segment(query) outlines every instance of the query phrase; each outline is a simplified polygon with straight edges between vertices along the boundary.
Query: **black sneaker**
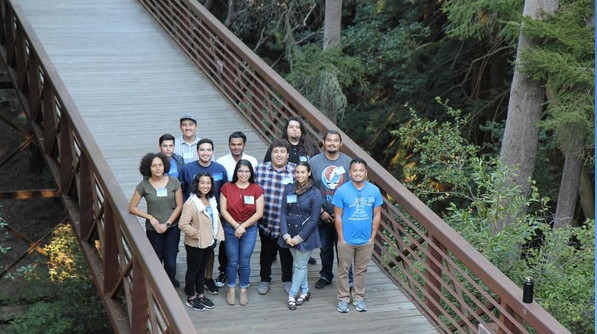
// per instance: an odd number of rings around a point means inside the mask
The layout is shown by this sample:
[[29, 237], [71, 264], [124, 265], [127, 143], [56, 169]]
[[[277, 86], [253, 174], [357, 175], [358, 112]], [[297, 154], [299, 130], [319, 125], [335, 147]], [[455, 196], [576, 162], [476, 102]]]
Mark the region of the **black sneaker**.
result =
[[331, 283], [331, 282], [326, 279], [322, 277], [315, 283], [315, 288], [317, 289], [321, 289], [325, 287]]
[[193, 310], [200, 311], [204, 311], [205, 307], [204, 305], [198, 302], [197, 298], [187, 298], [186, 305], [193, 309]]
[[311, 257], [310, 257], [308, 261], [308, 264], [313, 265], [315, 265], [317, 262], [315, 258]]
[[211, 300], [205, 297], [201, 297], [196, 299], [196, 302], [204, 307], [204, 308], [209, 309], [213, 309], [215, 306]]
[[176, 288], [180, 287], [180, 282], [178, 280], [174, 279], [173, 282], [172, 281], [174, 287]]
[[208, 293], [212, 295], [216, 295], [219, 293], [219, 289], [216, 285], [213, 279], [206, 279], [205, 282], [205, 286], [207, 289]]
[[227, 277], [226, 273], [221, 272], [217, 278], [215, 282], [215, 285], [218, 287], [222, 287], [224, 286], [227, 279]]

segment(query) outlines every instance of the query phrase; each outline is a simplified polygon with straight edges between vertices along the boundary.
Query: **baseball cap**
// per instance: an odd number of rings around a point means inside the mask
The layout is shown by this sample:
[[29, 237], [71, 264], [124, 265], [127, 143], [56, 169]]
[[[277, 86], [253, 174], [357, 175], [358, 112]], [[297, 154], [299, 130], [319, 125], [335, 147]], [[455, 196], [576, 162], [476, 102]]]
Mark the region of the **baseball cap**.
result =
[[180, 122], [181, 122], [185, 120], [190, 120], [197, 124], [197, 119], [194, 115], [190, 114], [185, 114], [180, 118]]

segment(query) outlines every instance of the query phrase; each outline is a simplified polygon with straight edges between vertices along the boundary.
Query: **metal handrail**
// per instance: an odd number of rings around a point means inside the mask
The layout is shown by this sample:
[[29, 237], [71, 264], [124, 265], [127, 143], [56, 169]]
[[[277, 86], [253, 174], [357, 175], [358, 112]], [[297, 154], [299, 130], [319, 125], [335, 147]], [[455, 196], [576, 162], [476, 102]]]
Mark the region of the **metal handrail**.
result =
[[19, 98], [42, 150], [44, 158], [58, 187], [61, 200], [68, 213], [94, 281], [113, 328], [119, 333], [143, 332], [158, 333], [186, 333], [197, 332], [193, 324], [137, 220], [128, 213], [128, 202], [93, 137], [82, 118], [70, 95], [17, 1], [1, 0], [0, 5], [1, 22], [0, 31], [0, 53], [18, 93]]
[[530, 333], [534, 330], [540, 333], [570, 333], [560, 323], [536, 303], [522, 304], [522, 290], [424, 204], [319, 111], [196, 1], [192, 0], [138, 0], [228, 100], [249, 122], [264, 139], [270, 140], [282, 131], [281, 126], [291, 116], [299, 116], [306, 120], [308, 134], [317, 139], [330, 128], [342, 133], [345, 153], [363, 158], [369, 166], [369, 176], [380, 188], [386, 197], [383, 213], [383, 221], [375, 246], [374, 260], [399, 286], [438, 329], [444, 332], [477, 332], [480, 326], [497, 333]]

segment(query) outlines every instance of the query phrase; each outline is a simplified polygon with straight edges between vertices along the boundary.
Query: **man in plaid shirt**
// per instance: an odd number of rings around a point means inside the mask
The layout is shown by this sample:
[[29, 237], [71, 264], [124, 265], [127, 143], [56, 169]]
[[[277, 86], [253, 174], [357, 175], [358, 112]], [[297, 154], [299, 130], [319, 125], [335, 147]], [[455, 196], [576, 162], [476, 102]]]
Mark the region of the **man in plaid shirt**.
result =
[[258, 293], [264, 295], [268, 293], [271, 280], [271, 267], [277, 253], [280, 252], [280, 260], [282, 272], [282, 280], [284, 288], [287, 293], [290, 288], [292, 277], [292, 256], [288, 248], [283, 248], [278, 246], [277, 240], [280, 234], [280, 226], [279, 215], [283, 198], [283, 192], [286, 185], [294, 182], [294, 173], [296, 165], [288, 161], [290, 144], [286, 139], [278, 138], [273, 141], [270, 146], [271, 154], [271, 161], [260, 164], [255, 171], [255, 181], [263, 188], [265, 204], [263, 216], [258, 224], [261, 243], [260, 264], [260, 273], [261, 281], [258, 287]]

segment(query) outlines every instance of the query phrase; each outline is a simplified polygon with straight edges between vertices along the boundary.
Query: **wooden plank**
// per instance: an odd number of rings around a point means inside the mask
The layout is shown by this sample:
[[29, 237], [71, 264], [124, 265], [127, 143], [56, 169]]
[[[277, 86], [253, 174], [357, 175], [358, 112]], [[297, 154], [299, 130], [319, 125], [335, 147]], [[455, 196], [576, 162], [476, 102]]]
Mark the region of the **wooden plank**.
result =
[[[66, 85], [126, 196], [130, 197], [136, 184], [141, 180], [138, 170], [139, 159], [148, 151], [157, 151], [157, 139], [163, 132], [179, 136], [178, 119], [184, 113], [194, 113], [200, 120], [198, 136], [214, 139], [216, 158], [228, 153], [227, 138], [232, 131], [240, 130], [246, 133], [248, 138], [247, 152], [261, 161], [267, 146], [251, 127], [210, 84], [197, 68], [135, 0], [21, 0], [20, 3]], [[312, 289], [312, 299], [294, 311], [287, 310], [286, 297], [281, 286], [279, 262], [274, 262], [272, 273], [273, 281], [269, 295], [258, 295], [256, 289], [259, 282], [259, 241], [252, 258], [251, 285], [248, 306], [228, 306], [225, 302], [225, 287], [219, 295], [211, 297], [216, 305], [216, 309], [199, 312], [186, 308], [200, 333], [240, 333], [272, 332], [331, 333], [349, 330], [382, 333], [436, 333], [435, 329], [389, 279], [373, 263], [368, 267], [366, 298], [370, 311], [358, 314], [352, 306], [349, 314], [340, 314], [336, 309], [336, 294], [335, 283], [321, 290]], [[180, 252], [177, 261], [177, 278], [184, 284], [186, 256], [181, 237]], [[317, 279], [320, 263], [318, 250], [313, 253], [319, 264], [309, 266], [309, 281], [312, 286]], [[177, 289], [182, 302], [186, 298], [182, 287]]]

